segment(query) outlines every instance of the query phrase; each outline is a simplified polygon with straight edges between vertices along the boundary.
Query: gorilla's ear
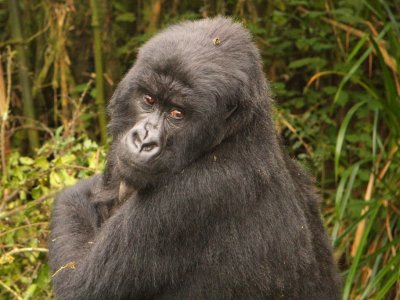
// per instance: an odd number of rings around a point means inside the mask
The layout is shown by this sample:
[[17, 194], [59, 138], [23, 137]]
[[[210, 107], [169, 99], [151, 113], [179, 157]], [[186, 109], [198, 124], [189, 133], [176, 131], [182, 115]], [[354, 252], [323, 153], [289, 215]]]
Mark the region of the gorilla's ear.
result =
[[227, 107], [227, 112], [225, 114], [225, 120], [228, 120], [232, 115], [238, 108], [239, 104], [236, 102], [231, 104]]

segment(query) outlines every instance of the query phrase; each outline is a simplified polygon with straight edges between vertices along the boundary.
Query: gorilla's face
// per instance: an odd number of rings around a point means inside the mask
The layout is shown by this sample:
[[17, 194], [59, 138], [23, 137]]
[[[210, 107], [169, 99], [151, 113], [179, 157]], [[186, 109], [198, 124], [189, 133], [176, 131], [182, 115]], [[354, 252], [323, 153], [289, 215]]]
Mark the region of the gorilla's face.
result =
[[118, 121], [121, 127], [114, 141], [114, 149], [116, 164], [119, 172], [124, 180], [135, 188], [139, 188], [156, 183], [159, 178], [172, 173], [181, 171], [186, 166], [220, 143], [225, 135], [225, 124], [234, 110], [231, 106], [227, 107], [225, 103], [218, 103], [217, 99], [211, 94], [204, 94], [198, 89], [194, 89], [181, 82], [174, 76], [149, 71], [145, 76], [136, 66], [130, 75], [129, 89], [122, 92], [123, 96], [115, 100], [115, 104], [119, 111]]

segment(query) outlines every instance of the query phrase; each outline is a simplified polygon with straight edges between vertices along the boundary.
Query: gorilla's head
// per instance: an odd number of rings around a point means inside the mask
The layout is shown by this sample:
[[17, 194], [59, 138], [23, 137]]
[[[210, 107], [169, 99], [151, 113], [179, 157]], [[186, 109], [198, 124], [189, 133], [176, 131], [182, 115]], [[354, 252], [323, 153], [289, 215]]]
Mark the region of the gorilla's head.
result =
[[129, 184], [138, 189], [156, 182], [159, 178], [182, 170], [198, 158], [211, 152], [228, 138], [232, 138], [252, 121], [256, 116], [265, 115], [267, 89], [260, 64], [259, 54], [252, 41], [250, 34], [239, 24], [227, 19], [219, 17], [172, 26], [154, 37], [141, 48], [135, 64], [120, 83], [109, 105], [110, 121], [109, 130], [113, 138], [113, 145], [108, 160], [108, 168], [112, 168]]

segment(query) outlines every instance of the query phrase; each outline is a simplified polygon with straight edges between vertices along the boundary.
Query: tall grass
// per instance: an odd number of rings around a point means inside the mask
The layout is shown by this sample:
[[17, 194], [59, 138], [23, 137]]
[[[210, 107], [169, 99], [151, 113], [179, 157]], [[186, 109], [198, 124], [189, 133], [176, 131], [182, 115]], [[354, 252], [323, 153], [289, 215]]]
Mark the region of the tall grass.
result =
[[[399, 61], [388, 53], [389, 43], [396, 49], [400, 49], [400, 42], [398, 33], [399, 23], [393, 20], [385, 23], [381, 31], [375, 30], [371, 33], [365, 33], [351, 51], [346, 61], [347, 67], [346, 72], [323, 72], [313, 77], [312, 81], [319, 77], [335, 74], [343, 75], [334, 98], [334, 103], [340, 98], [340, 94], [350, 82], [361, 87], [365, 92], [363, 98], [353, 99], [351, 106], [344, 116], [337, 133], [334, 162], [335, 178], [338, 183], [335, 199], [335, 214], [332, 233], [334, 246], [340, 250], [339, 255], [345, 254], [347, 269], [344, 273], [343, 299], [399, 299], [400, 261], [399, 249], [400, 237], [397, 233], [399, 229], [399, 207], [400, 169], [399, 164], [400, 124], [400, 81], [398, 65]], [[373, 119], [369, 133], [371, 138], [365, 143], [361, 143], [356, 146], [366, 148], [370, 155], [356, 155], [350, 160], [343, 161], [342, 156], [349, 157], [355, 148], [346, 149], [346, 140], [352, 140], [348, 135], [357, 134], [351, 122], [368, 122]], [[361, 70], [368, 58], [379, 61], [374, 66], [374, 71], [380, 74], [383, 86], [374, 86], [367, 74]], [[363, 185], [361, 177], [366, 178], [367, 174], [368, 180]], [[356, 208], [356, 216], [351, 211]], [[364, 194], [360, 193], [364, 188]]]

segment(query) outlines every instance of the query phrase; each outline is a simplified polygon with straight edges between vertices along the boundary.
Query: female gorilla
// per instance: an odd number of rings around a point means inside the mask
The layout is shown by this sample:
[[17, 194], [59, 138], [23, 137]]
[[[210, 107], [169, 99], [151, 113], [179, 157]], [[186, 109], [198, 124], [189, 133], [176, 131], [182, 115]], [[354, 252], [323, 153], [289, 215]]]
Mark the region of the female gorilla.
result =
[[338, 274], [332, 259], [331, 250], [320, 219], [318, 197], [310, 180], [282, 151], [271, 118], [271, 100], [258, 53], [249, 33], [242, 26], [227, 19], [219, 17], [172, 26], [152, 39], [140, 50], [137, 61], [119, 85], [109, 105], [111, 120], [109, 128], [113, 141], [105, 173], [66, 189], [56, 199], [52, 217], [49, 253], [55, 294], [60, 299], [335, 299], [340, 299]]

